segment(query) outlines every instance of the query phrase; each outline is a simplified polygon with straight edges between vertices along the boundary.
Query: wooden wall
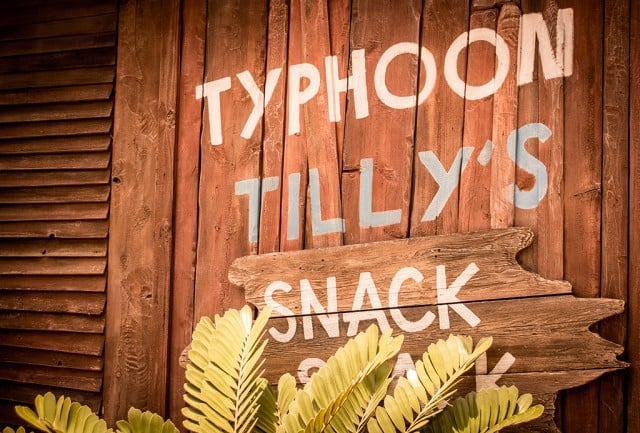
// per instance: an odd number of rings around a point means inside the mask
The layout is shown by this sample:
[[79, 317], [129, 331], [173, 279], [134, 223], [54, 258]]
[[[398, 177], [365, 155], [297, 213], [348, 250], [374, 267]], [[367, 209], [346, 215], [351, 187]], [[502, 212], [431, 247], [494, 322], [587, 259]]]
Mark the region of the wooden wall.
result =
[[103, 359], [112, 123], [116, 46], [116, 2], [26, 0], [19, 2], [2, 2], [0, 17], [0, 425], [16, 419], [11, 407], [17, 403], [31, 403], [35, 394], [50, 390], [73, 397], [99, 411], [102, 403]]
[[[524, 267], [548, 278], [569, 280], [577, 296], [618, 298], [627, 302], [627, 313], [599, 324], [601, 335], [626, 347], [623, 357], [632, 367], [560, 396], [557, 422], [564, 432], [634, 433], [640, 430], [640, 268], [638, 264], [640, 203], [640, 10], [633, 0], [472, 0], [342, 1], [258, 0], [127, 0], [119, 5], [118, 44], [112, 174], [108, 173], [108, 126], [110, 113], [90, 115], [110, 96], [114, 70], [111, 56], [98, 64], [58, 67], [94, 57], [73, 55], [77, 43], [113, 38], [114, 14], [91, 2], [59, 0], [65, 8], [29, 0], [10, 10], [30, 12], [22, 26], [14, 14], [2, 14], [0, 34], [0, 145], [1, 327], [1, 399], [32, 398], [35, 379], [74, 368], [65, 360], [95, 360], [93, 372], [83, 363], [71, 388], [80, 389], [82, 373], [101, 380], [102, 325], [106, 327], [104, 411], [108, 420], [123, 418], [129, 405], [156, 410], [180, 421], [183, 375], [178, 361], [197, 319], [243, 303], [243, 294], [225, 278], [231, 261], [244, 255], [513, 226], [530, 226], [536, 234], [534, 244], [518, 256]], [[538, 44], [521, 49], [523, 16], [541, 14], [554, 53], [558, 54], [558, 38], [573, 49], [556, 74], [542, 69]], [[518, 76], [518, 65], [527, 49], [534, 53], [531, 75]], [[106, 325], [103, 313], [106, 224], [109, 228]], [[447, 54], [457, 42], [466, 46], [470, 34], [489, 39], [460, 50], [447, 64]], [[96, 353], [59, 355], [60, 348], [91, 343]], [[378, 67], [393, 45], [420, 55], [398, 54], [383, 69]], [[99, 395], [93, 387], [79, 395], [99, 405]], [[98, 237], [102, 250], [87, 240], [61, 241], [67, 237]], [[572, 30], [556, 23], [571, 10]], [[94, 36], [78, 38], [60, 33], [70, 29]], [[94, 327], [81, 340], [76, 335], [88, 322]], [[110, 221], [105, 219], [111, 179]], [[535, 136], [518, 147], [518, 136]], [[57, 106], [71, 96], [82, 100]], [[348, 92], [331, 92], [349, 84]], [[111, 28], [98, 19], [110, 17]], [[337, 82], [327, 83], [332, 70]]]

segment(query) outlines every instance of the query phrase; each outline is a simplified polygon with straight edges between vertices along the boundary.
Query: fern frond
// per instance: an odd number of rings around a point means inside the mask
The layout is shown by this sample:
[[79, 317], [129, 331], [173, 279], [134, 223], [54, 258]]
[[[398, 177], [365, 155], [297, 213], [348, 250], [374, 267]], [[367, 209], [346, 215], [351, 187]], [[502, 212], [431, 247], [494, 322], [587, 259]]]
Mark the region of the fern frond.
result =
[[170, 420], [165, 421], [162, 417], [149, 411], [141, 412], [143, 411], [133, 408], [129, 408], [127, 421], [122, 420], [116, 422], [117, 430], [118, 433], [179, 433], [178, 429], [175, 426]]
[[490, 338], [480, 340], [474, 349], [472, 338], [452, 335], [446, 340], [441, 340], [428, 346], [421, 360], [416, 363], [414, 372], [408, 372], [407, 378], [398, 381], [393, 394], [385, 397], [383, 406], [376, 409], [375, 417], [371, 418], [367, 426], [370, 432], [377, 433], [389, 433], [393, 432], [408, 433], [416, 432], [441, 410], [440, 406], [455, 393], [455, 387], [462, 375], [472, 367], [476, 359], [489, 348], [492, 342]]
[[365, 414], [371, 411], [372, 399], [381, 398], [379, 388], [387, 384], [391, 369], [387, 362], [397, 354], [402, 343], [402, 337], [391, 337], [391, 331], [379, 335], [377, 327], [372, 325], [364, 332], [359, 334], [336, 352], [311, 378], [304, 388], [296, 393], [283, 419], [281, 431], [288, 433], [298, 433], [302, 430], [306, 433], [335, 432], [345, 433], [357, 431]]
[[241, 310], [229, 310], [222, 316], [216, 316], [214, 322], [206, 318], [201, 319], [194, 332], [192, 346], [188, 356], [190, 361], [187, 367], [187, 379], [185, 401], [188, 406], [182, 410], [186, 418], [183, 426], [197, 433], [249, 433], [256, 429], [265, 433], [272, 433], [275, 429], [275, 398], [268, 388], [270, 384], [262, 377], [264, 361], [262, 355], [266, 342], [264, 338], [264, 328], [270, 314], [270, 309], [263, 310], [253, 323], [251, 308], [246, 306]]
[[452, 406], [446, 408], [429, 422], [423, 433], [449, 433], [453, 431], [460, 433], [494, 433], [506, 427], [530, 421], [537, 418], [543, 413], [544, 409], [542, 405], [531, 406], [532, 398], [530, 394], [519, 396], [517, 388], [503, 386], [499, 388], [481, 390], [477, 392], [472, 392], [463, 397], [456, 399]]

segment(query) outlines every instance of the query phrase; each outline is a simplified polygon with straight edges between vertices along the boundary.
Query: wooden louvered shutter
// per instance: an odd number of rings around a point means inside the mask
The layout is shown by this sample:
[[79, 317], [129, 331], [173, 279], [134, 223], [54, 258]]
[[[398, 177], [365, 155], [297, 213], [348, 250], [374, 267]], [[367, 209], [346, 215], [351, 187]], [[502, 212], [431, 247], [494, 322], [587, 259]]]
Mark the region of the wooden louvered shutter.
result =
[[17, 403], [31, 403], [35, 395], [49, 390], [70, 396], [99, 411], [103, 378], [104, 317], [110, 182], [111, 138], [115, 65], [117, 3], [88, 0], [25, 0], [0, 4], [0, 425], [15, 422], [12, 406]]

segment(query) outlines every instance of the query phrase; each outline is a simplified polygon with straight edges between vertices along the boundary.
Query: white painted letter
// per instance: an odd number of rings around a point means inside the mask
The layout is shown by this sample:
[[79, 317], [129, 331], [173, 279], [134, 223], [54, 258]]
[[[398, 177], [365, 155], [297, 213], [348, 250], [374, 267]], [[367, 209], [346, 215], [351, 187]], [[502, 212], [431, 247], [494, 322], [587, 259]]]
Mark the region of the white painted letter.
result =
[[439, 189], [433, 198], [422, 217], [421, 222], [432, 221], [440, 214], [449, 198], [459, 183], [461, 173], [464, 172], [474, 148], [472, 147], [464, 147], [458, 151], [449, 171], [445, 169], [435, 154], [431, 151], [425, 151], [419, 152], [419, 157], [421, 162], [428, 170], [438, 185]]
[[[301, 298], [301, 314], [303, 314], [303, 327], [305, 340], [314, 339], [313, 331], [312, 318], [309, 314], [314, 313], [325, 313], [325, 309], [317, 298], [310, 283], [307, 279], [300, 280]], [[330, 338], [339, 337], [339, 318], [337, 314], [318, 314], [317, 317]], [[335, 313], [337, 310], [336, 285], [336, 277], [329, 277], [327, 280], [327, 313]]]
[[262, 180], [261, 194], [260, 191], [260, 179], [258, 178], [243, 180], [235, 183], [235, 195], [249, 195], [249, 217], [248, 222], [249, 226], [248, 235], [250, 244], [258, 241], [259, 225], [259, 218], [262, 198], [266, 192], [273, 191], [278, 187], [279, 177], [269, 177]]
[[373, 212], [372, 207], [373, 183], [373, 159], [365, 158], [360, 161], [361, 170], [359, 198], [359, 213], [360, 227], [363, 228], [377, 227], [400, 223], [401, 221], [401, 209]]
[[[320, 75], [318, 69], [311, 64], [305, 63], [295, 64], [290, 66], [289, 71], [288, 112], [289, 119], [288, 126], [288, 135], [291, 135], [300, 133], [300, 106], [308, 101], [317, 94], [320, 86]], [[309, 80], [308, 86], [303, 90], [300, 89], [302, 77]]]
[[249, 94], [254, 105], [249, 117], [246, 122], [244, 127], [240, 135], [244, 138], [249, 139], [252, 135], [260, 119], [264, 113], [264, 109], [269, 102], [273, 94], [277, 82], [283, 68], [277, 68], [272, 70], [267, 74], [265, 86], [266, 95], [259, 89], [250, 72], [246, 70], [236, 75]]
[[532, 13], [522, 15], [519, 35], [517, 84], [521, 85], [533, 82], [533, 76], [536, 40], [538, 41], [538, 50], [543, 73], [545, 79], [572, 76], [573, 60], [574, 28], [573, 9], [558, 9], [556, 27], [556, 49], [554, 54], [548, 29], [541, 13]]
[[[384, 313], [381, 309], [382, 305], [370, 272], [362, 272], [360, 275], [359, 283], [355, 294], [351, 312], [343, 313], [343, 320], [349, 324], [347, 332], [347, 336], [355, 336], [358, 332], [360, 321], [367, 320], [377, 320], [380, 331], [385, 333], [390, 327]], [[371, 307], [375, 310], [364, 311], [360, 311], [363, 306], [365, 293], [369, 296]]]
[[300, 234], [299, 225], [300, 227], [299, 214], [299, 206], [300, 202], [299, 198], [300, 190], [300, 173], [293, 173], [288, 175], [288, 198], [287, 221], [287, 240], [294, 240], [299, 238]]
[[320, 187], [319, 173], [317, 168], [309, 169], [310, 195], [312, 223], [312, 235], [320, 235], [330, 233], [340, 233], [345, 231], [344, 219], [337, 218], [326, 220], [322, 220], [321, 210]]
[[[374, 74], [374, 85], [378, 96], [381, 101], [391, 108], [402, 109], [413, 107], [420, 104], [425, 101], [435, 86], [436, 78], [436, 67], [435, 60], [431, 52], [423, 46], [421, 49], [417, 43], [404, 42], [398, 43], [390, 47], [383, 53], [378, 62]], [[403, 96], [398, 96], [391, 93], [388, 89], [386, 83], [386, 74], [388, 66], [394, 58], [401, 54], [411, 54], [415, 56], [419, 54], [420, 49], [420, 58], [426, 70], [426, 79], [423, 87], [418, 95], [417, 102], [415, 95]]]
[[266, 304], [272, 306], [274, 312], [278, 312], [284, 316], [289, 316], [286, 319], [288, 326], [287, 332], [283, 333], [279, 331], [274, 327], [269, 328], [270, 335], [277, 341], [283, 343], [289, 342], [295, 334], [296, 330], [296, 323], [295, 318], [291, 317], [295, 314], [288, 308], [278, 303], [273, 300], [273, 292], [278, 291], [290, 292], [292, 288], [290, 285], [282, 281], [273, 281], [265, 290], [264, 298]]
[[488, 375], [487, 358], [486, 353], [483, 353], [476, 361], [476, 391], [479, 391], [483, 389], [498, 388], [497, 381], [502, 375], [508, 371], [511, 366], [515, 363], [516, 358], [507, 351], [500, 359], [490, 373]]
[[353, 50], [351, 56], [351, 65], [352, 75], [346, 78], [340, 79], [339, 76], [337, 56], [327, 56], [325, 59], [325, 64], [329, 119], [332, 122], [341, 121], [340, 93], [353, 89], [353, 101], [355, 104], [355, 119], [365, 118], [369, 115], [366, 79], [365, 49]]
[[223, 143], [222, 134], [221, 115], [220, 94], [224, 91], [231, 89], [231, 77], [225, 77], [223, 78], [205, 83], [196, 87], [196, 100], [206, 98], [207, 104], [209, 125], [210, 139], [211, 145], [219, 145]]
[[389, 300], [390, 314], [398, 326], [405, 332], [416, 332], [425, 329], [433, 323], [435, 316], [430, 310], [418, 321], [410, 321], [406, 319], [398, 308], [398, 295], [403, 282], [409, 278], [419, 283], [423, 280], [423, 276], [417, 268], [409, 267], [404, 267], [395, 274], [391, 282], [389, 290]]
[[[509, 50], [507, 45], [503, 38], [492, 29], [486, 28], [478, 28], [461, 34], [450, 46], [445, 57], [444, 74], [447, 81], [452, 90], [461, 97], [470, 100], [477, 100], [494, 94], [500, 87], [506, 78], [509, 70]], [[467, 84], [459, 77], [457, 65], [459, 53], [470, 44], [479, 41], [485, 41], [495, 46], [495, 54], [498, 60], [494, 77], [482, 86], [472, 86]]]
[[436, 266], [436, 280], [440, 329], [449, 329], [450, 325], [448, 311], [449, 307], [459, 314], [472, 328], [476, 326], [480, 323], [480, 319], [456, 297], [460, 290], [479, 269], [475, 263], [470, 263], [449, 287], [447, 287], [446, 279], [445, 266], [441, 265]]
[[298, 378], [300, 383], [304, 384], [309, 381], [310, 377], [309, 371], [313, 369], [318, 369], [324, 366], [325, 362], [318, 358], [307, 358], [300, 363], [298, 367]]

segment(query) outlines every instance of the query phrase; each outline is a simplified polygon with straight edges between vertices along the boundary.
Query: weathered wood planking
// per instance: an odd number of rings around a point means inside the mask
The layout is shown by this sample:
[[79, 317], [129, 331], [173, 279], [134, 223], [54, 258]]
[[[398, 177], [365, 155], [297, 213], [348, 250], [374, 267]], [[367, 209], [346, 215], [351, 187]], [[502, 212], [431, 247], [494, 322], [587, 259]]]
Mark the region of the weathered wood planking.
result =
[[83, 335], [80, 339], [77, 333], [73, 332], [30, 331], [0, 330], [0, 339], [2, 346], [53, 351], [65, 353], [88, 355], [98, 356], [102, 356], [105, 340], [104, 335], [94, 334]]
[[[632, 433], [640, 430], [640, 374], [640, 314], [640, 269], [637, 265], [640, 261], [640, 226], [636, 223], [640, 218], [640, 122], [630, 120], [629, 127], [629, 168], [630, 180], [628, 201], [629, 205], [629, 238], [628, 259], [630, 265], [635, 263], [635, 266], [629, 266], [628, 285], [628, 326], [627, 347], [628, 361], [632, 364], [626, 379], [626, 405], [627, 433]], [[640, 119], [640, 58], [637, 54], [640, 50], [640, 10], [636, 7], [630, 7], [630, 53], [637, 53], [630, 55], [629, 106], [629, 119]]]
[[84, 333], [102, 334], [104, 330], [105, 317], [90, 316], [85, 314], [79, 315], [55, 314], [45, 314], [38, 312], [10, 312], [0, 311], [0, 328], [5, 329], [27, 330], [62, 331]]
[[104, 292], [106, 287], [106, 276], [30, 276], [18, 276], [12, 275], [10, 276], [0, 276], [0, 290], [50, 291], [59, 291], [64, 292], [68, 291], [77, 292]]
[[64, 185], [77, 185], [108, 184], [110, 181], [110, 170], [106, 169], [99, 170], [68, 170], [46, 171], [22, 171], [0, 172], [0, 187], [38, 187]]
[[86, 371], [53, 367], [33, 366], [29, 366], [17, 364], [6, 364], [0, 363], [0, 380], [8, 380], [18, 382], [39, 384], [43, 385], [67, 388], [72, 388], [84, 391], [88, 391], [97, 392], [101, 390], [102, 380], [102, 373], [98, 371]]
[[40, 350], [12, 348], [0, 346], [0, 362], [9, 363], [17, 363], [66, 368], [97, 371], [101, 371], [103, 366], [103, 358], [99, 356], [82, 355]]
[[[565, 158], [570, 158], [571, 163], [564, 166], [564, 192], [563, 197], [565, 214], [564, 223], [564, 278], [571, 282], [575, 295], [595, 298], [600, 295], [601, 270], [602, 142], [602, 131], [603, 39], [604, 6], [602, 2], [596, 2], [587, 8], [582, 1], [568, 0], [561, 5], [573, 8], [575, 29], [589, 29], [574, 40], [574, 63], [572, 76], [565, 79], [564, 94], [565, 101], [572, 101], [564, 106], [565, 123], [564, 134]], [[568, 392], [564, 404], [563, 421], [564, 433], [598, 433], [598, 383], [592, 383], [574, 392]], [[595, 61], [580, 62], [576, 59], [599, 59]]]
[[506, 383], [515, 376], [522, 390], [540, 396], [546, 410], [542, 419], [532, 431], [553, 431], [555, 395], [559, 390], [581, 385], [609, 371], [626, 367], [625, 363], [616, 358], [624, 351], [622, 346], [604, 339], [589, 330], [594, 323], [623, 311], [624, 305], [621, 300], [575, 298], [567, 282], [546, 280], [521, 268], [515, 259], [516, 253], [531, 243], [532, 233], [529, 229], [510, 228], [478, 233], [449, 235], [245, 257], [235, 260], [230, 269], [229, 279], [244, 288], [247, 301], [263, 309], [267, 304], [274, 308], [267, 329], [271, 340], [266, 349], [266, 375], [273, 383], [285, 372], [293, 373], [302, 381], [352, 335], [364, 330], [371, 323], [405, 336], [400, 363], [406, 370], [423, 353], [428, 342], [455, 333], [471, 335], [476, 339], [491, 335], [494, 343], [484, 362], [478, 364], [474, 388]]
[[13, 155], [3, 156], [0, 160], [0, 169], [10, 171], [58, 169], [105, 169], [109, 166], [111, 154], [108, 150], [104, 152], [88, 152], [68, 154], [69, 153], [36, 155]]
[[24, 122], [42, 121], [80, 119], [101, 118], [110, 117], [113, 107], [112, 101], [106, 100], [104, 101], [97, 101], [51, 104], [39, 105], [35, 106], [31, 105], [22, 107], [16, 107], [12, 106], [0, 108], [0, 122], [6, 123], [13, 122], [17, 123]]
[[[457, 180], [462, 169], [462, 145], [465, 101], [450, 90], [446, 80], [438, 79], [435, 84], [432, 94], [425, 103], [419, 105], [417, 111], [414, 165], [413, 175], [414, 185], [412, 200], [411, 237], [419, 236], [456, 233], [458, 226], [458, 187], [453, 192], [450, 200], [437, 196], [440, 187], [431, 171], [425, 170], [425, 162], [430, 163], [435, 161], [430, 154], [423, 152], [430, 152], [439, 160], [446, 171], [455, 170]], [[434, 56], [437, 65], [444, 64], [447, 51], [457, 36], [468, 31], [469, 21], [469, 5], [464, 2], [451, 2], [447, 0], [424, 2], [423, 17], [430, 17], [422, 20], [422, 45], [429, 47]], [[460, 55], [458, 71], [461, 79], [466, 79], [466, 55]], [[425, 69], [420, 67], [421, 81], [429, 78]]]
[[0, 221], [34, 221], [75, 220], [83, 219], [92, 220], [106, 220], [108, 213], [109, 205], [108, 201], [103, 203], [71, 203], [53, 204], [49, 203], [43, 204], [26, 204], [6, 205], [0, 206]]
[[175, 425], [181, 425], [183, 418], [180, 409], [184, 406], [183, 397], [184, 370], [178, 362], [181, 351], [190, 342], [194, 319], [195, 274], [198, 222], [198, 187], [200, 156], [200, 136], [202, 124], [202, 101], [194, 104], [193, 91], [197, 85], [202, 83], [204, 72], [204, 58], [206, 34], [206, 0], [191, 0], [183, 2], [182, 11], [182, 23], [187, 23], [188, 31], [182, 33], [181, 50], [181, 72], [178, 78], [179, 93], [178, 100], [177, 134], [175, 184], [174, 227], [178, 228], [174, 233], [172, 285], [171, 320], [170, 332], [167, 416], [172, 419]]
[[[607, 1], [604, 13], [604, 32], [606, 36], [604, 44], [603, 133], [602, 213], [602, 244], [601, 296], [628, 301], [628, 245], [629, 221], [628, 217], [629, 177], [628, 165], [629, 161], [629, 60], [629, 1]], [[625, 389], [626, 378], [622, 371], [606, 376], [600, 381], [599, 424], [599, 432], [624, 433]], [[604, 321], [599, 325], [599, 332], [603, 337], [622, 345], [626, 344], [627, 334], [627, 313]]]
[[81, 202], [104, 202], [108, 199], [110, 191], [110, 185], [85, 186], [62, 186], [48, 187], [26, 188], [4, 188], [3, 193], [0, 197], [0, 204], [43, 203], [58, 203]]
[[[74, 401], [81, 401], [92, 409], [96, 413], [99, 411], [102, 399], [100, 393], [95, 393], [75, 390], [71, 388], [63, 388], [47, 386], [35, 384], [28, 384], [4, 381], [0, 381], [0, 399], [4, 401], [10, 401], [14, 404], [33, 404], [34, 396], [39, 394], [43, 395], [48, 392], [52, 392], [55, 395], [64, 395], [69, 397]], [[24, 422], [23, 420], [20, 424], [21, 426]], [[13, 405], [11, 411], [13, 413]]]
[[493, 95], [482, 96], [484, 92], [476, 91], [482, 86], [493, 83], [497, 65], [496, 54], [496, 36], [489, 36], [489, 41], [477, 40], [471, 44], [471, 34], [480, 34], [482, 28], [497, 30], [498, 11], [494, 9], [473, 11], [470, 17], [468, 46], [466, 50], [467, 54], [467, 68], [465, 89], [465, 110], [463, 136], [463, 149], [468, 148], [471, 152], [469, 156], [471, 160], [465, 170], [460, 174], [458, 224], [458, 231], [469, 232], [491, 228], [491, 212], [492, 148], [496, 143], [489, 143], [493, 133]]
[[180, 4], [176, 1], [160, 1], [152, 7], [136, 1], [121, 4], [119, 10], [118, 51], [112, 168], [113, 177], [110, 215], [107, 305], [110, 312], [107, 316], [105, 350], [104, 413], [108, 424], [125, 417], [130, 405], [163, 413], [166, 407], [167, 395], [170, 296], [172, 253], [175, 139], [180, 32]]
[[[265, 72], [267, 5], [262, 1], [212, 1], [208, 3], [208, 18], [205, 66], [205, 81], [209, 82], [229, 77], [229, 89], [219, 95], [222, 106], [231, 106], [233, 110], [225, 110], [219, 122], [205, 122], [202, 135], [199, 199], [199, 215], [195, 302], [194, 317], [221, 312], [231, 306], [239, 306], [242, 302], [242, 294], [229, 287], [226, 277], [228, 267], [234, 258], [257, 251], [257, 240], [251, 237], [252, 232], [257, 234], [257, 220], [248, 221], [248, 215], [259, 210], [257, 199], [250, 203], [252, 183], [236, 184], [240, 180], [253, 179], [258, 183], [260, 172], [260, 142], [262, 134], [262, 126], [259, 122], [249, 140], [239, 136], [253, 108], [253, 103], [240, 83], [237, 74], [245, 70], [249, 72], [258, 88], [262, 88], [266, 78]], [[203, 117], [212, 116], [217, 95], [204, 96], [207, 91], [200, 86], [195, 95], [206, 99]], [[217, 132], [224, 144], [212, 143], [211, 135]], [[221, 28], [227, 28], [226, 32], [220, 33]]]
[[110, 135], [88, 135], [69, 137], [52, 137], [28, 139], [16, 140], [3, 140], [0, 144], [0, 154], [4, 155], [19, 154], [60, 153], [97, 152], [104, 151], [110, 148], [111, 140]]
[[[351, 310], [359, 282], [358, 275], [363, 272], [369, 272], [378, 290], [378, 297], [383, 306], [389, 305], [389, 289], [392, 278], [403, 267], [415, 267], [424, 279], [420, 282], [406, 282], [400, 297], [403, 306], [418, 305], [433, 305], [437, 303], [436, 278], [436, 267], [446, 263], [447, 279], [451, 280], [459, 275], [473, 262], [479, 270], [476, 275], [457, 296], [462, 302], [504, 298], [506, 293], [511, 297], [544, 296], [571, 293], [569, 284], [558, 282], [550, 282], [520, 268], [515, 259], [516, 253], [531, 243], [532, 235], [528, 229], [511, 228], [486, 233], [456, 234], [354, 245], [347, 248], [330, 248], [318, 250], [306, 250], [284, 254], [277, 253], [246, 257], [235, 260], [229, 271], [229, 279], [233, 283], [244, 288], [246, 300], [261, 308], [265, 306], [264, 290], [272, 281], [284, 281], [293, 288], [287, 292], [279, 290], [272, 296], [279, 302], [292, 306], [294, 314], [300, 314], [301, 282], [304, 278], [318, 295], [321, 303], [326, 306], [327, 279], [334, 276], [338, 289], [336, 293], [336, 307], [339, 312]], [[378, 308], [370, 305], [362, 305], [363, 309]]]
[[8, 311], [24, 311], [54, 313], [62, 313], [96, 315], [100, 315], [104, 312], [105, 306], [105, 297], [104, 293], [83, 293], [80, 297], [78, 293], [67, 291], [45, 291], [41, 292], [35, 291], [22, 292], [9, 289], [3, 289], [0, 301], [0, 309]]
[[68, 221], [22, 221], [0, 222], [0, 231], [2, 237], [35, 238], [104, 238], [108, 235], [109, 224], [109, 220], [74, 220]]
[[[352, 56], [355, 50], [365, 50], [368, 116], [364, 119], [364, 109], [353, 112], [351, 108], [365, 105], [360, 96], [350, 91], [347, 96], [347, 116], [345, 128], [343, 163], [342, 196], [345, 220], [345, 244], [351, 244], [407, 237], [409, 232], [409, 220], [415, 127], [418, 96], [419, 53], [413, 53], [406, 43], [418, 45], [420, 41], [420, 17], [423, 4], [417, 0], [398, 3], [386, 2], [382, 3], [358, 0], [352, 2], [351, 28], [350, 32]], [[388, 68], [380, 67], [380, 60], [384, 66], [388, 60]], [[398, 51], [390, 50], [394, 45]]]
[[48, 38], [42, 38], [38, 40], [30, 39], [25, 40], [5, 41], [0, 44], [0, 57], [46, 53], [104, 47], [111, 46], [115, 46], [115, 32], [108, 32], [92, 35], [77, 35], [63, 36]]

